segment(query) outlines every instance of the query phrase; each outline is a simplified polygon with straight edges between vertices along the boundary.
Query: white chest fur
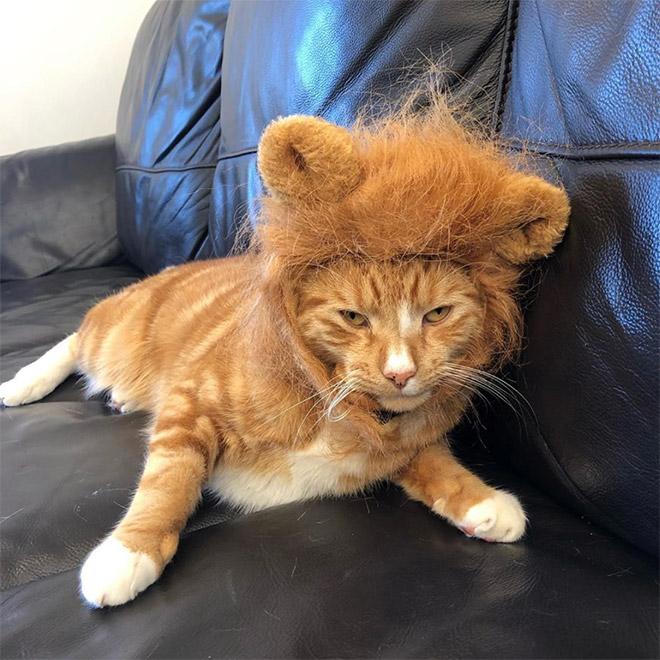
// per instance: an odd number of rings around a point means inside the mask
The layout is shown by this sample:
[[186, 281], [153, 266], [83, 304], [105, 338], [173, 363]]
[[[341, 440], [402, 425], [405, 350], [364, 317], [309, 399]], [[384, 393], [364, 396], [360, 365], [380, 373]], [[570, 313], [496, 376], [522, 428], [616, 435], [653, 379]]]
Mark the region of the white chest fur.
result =
[[270, 473], [233, 466], [219, 466], [209, 480], [208, 485], [224, 500], [247, 511], [251, 511], [277, 505], [329, 495], [338, 492], [340, 481], [343, 476], [354, 476], [362, 474], [365, 470], [366, 455], [353, 453], [346, 455], [333, 452], [327, 438], [322, 434], [312, 445], [303, 451], [289, 452], [287, 456], [288, 469]]

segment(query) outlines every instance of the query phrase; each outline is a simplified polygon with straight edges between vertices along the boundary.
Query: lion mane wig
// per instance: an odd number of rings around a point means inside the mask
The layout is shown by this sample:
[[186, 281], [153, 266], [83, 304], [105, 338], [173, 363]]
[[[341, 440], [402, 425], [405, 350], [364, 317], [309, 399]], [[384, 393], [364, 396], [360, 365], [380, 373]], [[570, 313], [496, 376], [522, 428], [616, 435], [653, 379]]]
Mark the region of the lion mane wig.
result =
[[449, 260], [468, 269], [483, 298], [487, 330], [481, 349], [483, 365], [495, 369], [518, 352], [521, 334], [521, 314], [515, 293], [525, 264], [550, 254], [561, 240], [567, 225], [570, 209], [565, 191], [523, 168], [521, 158], [512, 156], [507, 150], [454, 116], [443, 94], [434, 93], [423, 112], [417, 111], [414, 94], [396, 110], [372, 121], [361, 118], [348, 130], [317, 117], [291, 116], [273, 121], [265, 130], [258, 149], [258, 167], [268, 193], [263, 199], [254, 244], [262, 262], [262, 278], [273, 313], [283, 316], [287, 336], [302, 369], [318, 389], [327, 385], [329, 374], [304, 346], [295, 328], [295, 285], [306, 269], [347, 257], [387, 263], [417, 257]]

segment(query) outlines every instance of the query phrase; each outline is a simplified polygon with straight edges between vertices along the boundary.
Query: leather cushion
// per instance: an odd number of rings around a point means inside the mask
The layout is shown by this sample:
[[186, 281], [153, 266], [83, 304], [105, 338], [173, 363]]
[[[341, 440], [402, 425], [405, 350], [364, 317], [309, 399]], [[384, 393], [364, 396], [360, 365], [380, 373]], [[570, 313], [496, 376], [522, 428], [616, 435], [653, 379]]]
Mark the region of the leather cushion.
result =
[[2, 230], [0, 245], [0, 277], [3, 281], [26, 279], [54, 272], [103, 266], [120, 261], [120, 251], [116, 225], [114, 166], [115, 162], [115, 143], [113, 135], [83, 141], [25, 151], [0, 159], [0, 175]]

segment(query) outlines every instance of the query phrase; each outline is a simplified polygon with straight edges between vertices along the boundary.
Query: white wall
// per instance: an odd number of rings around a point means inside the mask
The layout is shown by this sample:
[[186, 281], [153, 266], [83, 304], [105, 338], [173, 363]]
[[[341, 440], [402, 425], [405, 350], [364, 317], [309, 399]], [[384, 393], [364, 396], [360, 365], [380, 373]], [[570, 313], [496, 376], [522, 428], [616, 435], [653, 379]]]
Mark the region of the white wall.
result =
[[114, 133], [119, 97], [132, 45], [139, 26], [154, 0], [0, 0], [0, 154], [9, 154], [25, 149], [56, 144]]

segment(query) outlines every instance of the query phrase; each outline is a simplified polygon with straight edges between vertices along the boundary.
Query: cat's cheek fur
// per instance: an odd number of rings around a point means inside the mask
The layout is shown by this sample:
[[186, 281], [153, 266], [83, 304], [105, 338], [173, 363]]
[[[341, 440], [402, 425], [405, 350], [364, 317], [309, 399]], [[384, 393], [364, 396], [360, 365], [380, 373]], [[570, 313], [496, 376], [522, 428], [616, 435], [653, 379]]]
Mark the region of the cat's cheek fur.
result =
[[80, 575], [80, 590], [82, 595], [90, 605], [97, 608], [120, 605], [132, 600], [154, 582], [158, 577], [160, 572], [155, 562], [147, 554], [131, 551], [111, 535], [92, 551], [83, 565]]
[[[453, 521], [466, 535], [492, 542], [516, 542], [524, 535], [527, 519], [519, 500], [513, 495], [505, 491], [495, 490], [492, 496], [470, 507], [460, 521]], [[441, 502], [433, 504], [433, 510], [440, 514]]]

